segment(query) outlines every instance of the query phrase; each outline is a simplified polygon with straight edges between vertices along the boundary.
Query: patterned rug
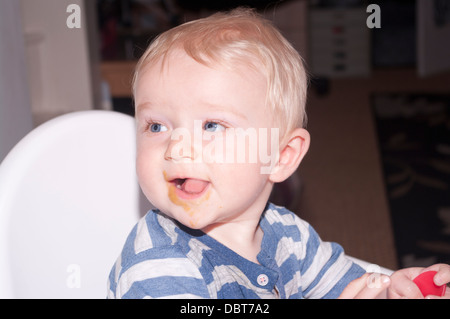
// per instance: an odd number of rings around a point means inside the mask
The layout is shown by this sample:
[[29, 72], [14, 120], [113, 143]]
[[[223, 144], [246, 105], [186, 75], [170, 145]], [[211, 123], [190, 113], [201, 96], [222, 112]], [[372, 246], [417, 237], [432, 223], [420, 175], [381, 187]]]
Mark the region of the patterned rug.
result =
[[416, 266], [427, 266], [434, 263], [450, 263], [450, 95], [420, 94], [376, 94], [372, 96], [372, 102], [379, 142], [380, 151], [383, 167], [385, 184], [394, 231], [394, 235], [398, 256], [398, 262], [401, 267]]

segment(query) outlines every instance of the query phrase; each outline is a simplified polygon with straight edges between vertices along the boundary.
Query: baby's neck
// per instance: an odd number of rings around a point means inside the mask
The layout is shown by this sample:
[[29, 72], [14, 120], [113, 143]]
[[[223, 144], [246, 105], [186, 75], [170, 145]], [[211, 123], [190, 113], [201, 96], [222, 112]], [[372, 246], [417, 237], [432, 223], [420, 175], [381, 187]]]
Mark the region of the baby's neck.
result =
[[263, 236], [263, 232], [259, 225], [259, 219], [255, 226], [255, 222], [239, 223], [227, 223], [211, 225], [202, 230], [207, 234], [227, 247], [248, 260], [258, 264], [257, 256], [261, 249], [261, 245]]

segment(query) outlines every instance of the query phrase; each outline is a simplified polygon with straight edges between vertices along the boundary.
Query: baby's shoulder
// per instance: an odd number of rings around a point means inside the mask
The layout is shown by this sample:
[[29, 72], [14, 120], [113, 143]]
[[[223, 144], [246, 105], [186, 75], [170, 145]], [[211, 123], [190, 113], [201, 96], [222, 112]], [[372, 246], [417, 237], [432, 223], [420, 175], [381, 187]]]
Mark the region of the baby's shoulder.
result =
[[178, 238], [177, 226], [174, 222], [166, 218], [162, 217], [158, 211], [150, 211], [144, 217], [139, 220], [130, 233], [126, 241], [116, 267], [121, 269], [120, 273], [133, 273], [136, 271], [141, 274], [144, 269], [151, 269], [151, 273], [156, 274], [163, 274], [172, 269], [178, 268], [179, 269], [183, 268], [188, 272], [195, 272], [197, 277], [196, 265], [186, 256], [186, 252], [182, 244]]
[[130, 233], [124, 246], [123, 252], [129, 255], [124, 257], [128, 257], [142, 255], [149, 255], [157, 257], [159, 254], [162, 258], [173, 255], [182, 256], [181, 250], [178, 244], [177, 245], [178, 234], [176, 230], [177, 226], [173, 221], [163, 217], [159, 211], [155, 210], [151, 210], [143, 217], [139, 220]]
[[266, 210], [264, 215], [264, 219], [266, 219], [270, 225], [276, 225], [280, 227], [287, 228], [295, 229], [301, 232], [308, 232], [310, 228], [309, 223], [302, 219], [291, 211], [284, 207], [275, 205], [276, 204], [269, 203]]
[[129, 236], [119, 258], [111, 271], [109, 278], [109, 295], [118, 298], [139, 298], [147, 296], [156, 298], [177, 295], [191, 295], [203, 297], [208, 297], [202, 274], [198, 266], [192, 259], [188, 257], [180, 244], [172, 239], [167, 233], [163, 234], [157, 225], [149, 225], [144, 217], [135, 226]]

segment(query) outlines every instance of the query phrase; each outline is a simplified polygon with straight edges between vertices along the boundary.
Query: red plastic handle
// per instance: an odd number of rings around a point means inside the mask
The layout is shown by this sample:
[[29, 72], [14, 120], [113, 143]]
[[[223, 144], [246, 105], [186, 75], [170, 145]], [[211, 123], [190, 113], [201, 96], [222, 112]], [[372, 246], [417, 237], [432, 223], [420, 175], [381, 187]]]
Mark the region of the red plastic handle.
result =
[[418, 286], [421, 291], [423, 296], [425, 297], [429, 295], [433, 295], [441, 297], [445, 295], [446, 289], [446, 285], [439, 286], [435, 285], [434, 281], [433, 280], [434, 277], [437, 272], [435, 271], [428, 271], [423, 273], [418, 276], [413, 280], [416, 285]]

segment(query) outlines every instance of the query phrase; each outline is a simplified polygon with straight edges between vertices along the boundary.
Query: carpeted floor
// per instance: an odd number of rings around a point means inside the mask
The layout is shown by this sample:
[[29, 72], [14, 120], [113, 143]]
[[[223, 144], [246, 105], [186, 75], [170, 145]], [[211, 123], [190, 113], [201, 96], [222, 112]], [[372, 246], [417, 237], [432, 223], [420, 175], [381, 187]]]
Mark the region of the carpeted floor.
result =
[[373, 109], [377, 128], [380, 152], [382, 159], [385, 185], [393, 227], [394, 237], [400, 267], [428, 265], [434, 263], [450, 263], [450, 95], [436, 94], [405, 93], [397, 94], [373, 94], [372, 101]]
[[382, 68], [373, 70], [371, 77], [330, 79], [329, 91], [321, 94], [312, 89], [308, 98], [307, 110], [309, 119], [307, 128], [311, 135], [311, 148], [300, 166], [298, 173], [301, 178], [301, 197], [298, 214], [313, 225], [324, 240], [336, 241], [342, 245], [350, 255], [396, 270], [398, 264], [389, 201], [387, 197], [383, 174], [383, 166], [379, 149], [376, 125], [374, 117], [371, 97], [377, 92], [407, 93], [416, 92], [426, 92], [430, 94], [450, 94], [450, 72], [442, 73], [426, 77], [420, 77], [414, 68]]

